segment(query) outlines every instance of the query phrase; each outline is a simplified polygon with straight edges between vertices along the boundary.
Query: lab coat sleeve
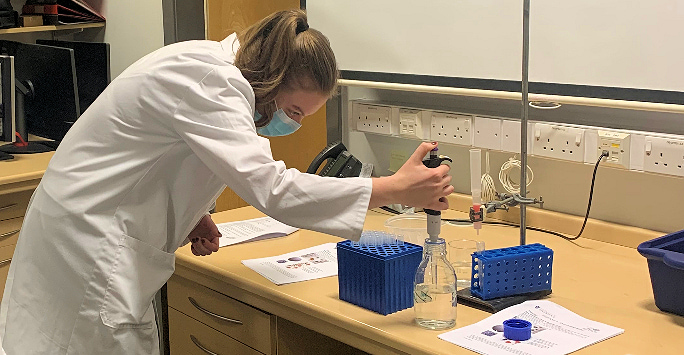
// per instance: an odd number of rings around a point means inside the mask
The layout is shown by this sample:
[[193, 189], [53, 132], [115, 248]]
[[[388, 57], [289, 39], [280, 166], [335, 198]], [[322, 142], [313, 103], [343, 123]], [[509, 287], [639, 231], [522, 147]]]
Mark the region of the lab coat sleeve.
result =
[[190, 87], [174, 113], [173, 128], [195, 154], [229, 187], [251, 205], [268, 215], [286, 224], [301, 228], [314, 230], [357, 241], [360, 236], [371, 195], [372, 181], [366, 178], [348, 178], [342, 179], [302, 173], [295, 169], [287, 169], [282, 161], [274, 161], [270, 151], [268, 140], [257, 135], [253, 120], [253, 93], [248, 83], [234, 67], [218, 69], [206, 76], [201, 82]]

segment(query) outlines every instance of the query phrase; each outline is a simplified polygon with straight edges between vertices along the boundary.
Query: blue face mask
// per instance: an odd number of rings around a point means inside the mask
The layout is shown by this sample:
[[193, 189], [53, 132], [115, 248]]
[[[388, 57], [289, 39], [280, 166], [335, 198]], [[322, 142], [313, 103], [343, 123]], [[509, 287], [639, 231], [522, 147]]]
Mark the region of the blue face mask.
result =
[[[277, 136], [285, 136], [293, 133], [301, 127], [301, 124], [291, 119], [282, 109], [278, 109], [273, 113], [272, 120], [265, 126], [257, 129], [258, 133], [264, 136], [272, 137]], [[260, 113], [256, 111], [254, 118], [256, 122], [262, 117]]]

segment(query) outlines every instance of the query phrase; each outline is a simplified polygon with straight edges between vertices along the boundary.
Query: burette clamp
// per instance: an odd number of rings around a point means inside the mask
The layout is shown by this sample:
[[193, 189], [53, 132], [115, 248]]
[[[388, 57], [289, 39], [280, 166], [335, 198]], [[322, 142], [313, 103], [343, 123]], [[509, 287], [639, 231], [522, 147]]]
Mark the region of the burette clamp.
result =
[[478, 206], [478, 211], [475, 211], [475, 209], [472, 205], [470, 208], [469, 214], [469, 218], [471, 222], [482, 222], [484, 218], [483, 208], [482, 208]]

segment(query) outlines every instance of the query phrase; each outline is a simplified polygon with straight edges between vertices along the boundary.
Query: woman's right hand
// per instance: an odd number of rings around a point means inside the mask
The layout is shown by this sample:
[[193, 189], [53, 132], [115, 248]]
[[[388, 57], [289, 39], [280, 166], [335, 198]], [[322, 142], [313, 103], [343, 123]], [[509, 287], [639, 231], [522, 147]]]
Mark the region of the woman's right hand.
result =
[[454, 191], [449, 173], [450, 168], [447, 164], [434, 168], [428, 168], [423, 165], [422, 160], [431, 150], [437, 147], [437, 142], [427, 143], [421, 144], [399, 170], [392, 176], [377, 178], [373, 179], [373, 191], [369, 208], [373, 208], [385, 205], [398, 203], [409, 206], [437, 210], [444, 210], [448, 208], [448, 203], [446, 197]]

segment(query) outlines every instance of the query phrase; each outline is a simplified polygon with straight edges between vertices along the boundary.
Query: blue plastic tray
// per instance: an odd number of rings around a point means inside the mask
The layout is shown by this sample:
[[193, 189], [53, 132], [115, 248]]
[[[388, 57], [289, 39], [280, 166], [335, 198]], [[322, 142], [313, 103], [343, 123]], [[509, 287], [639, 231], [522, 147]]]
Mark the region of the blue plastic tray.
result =
[[684, 267], [684, 230], [641, 243], [637, 249], [640, 254], [647, 258], [655, 302], [656, 306], [663, 311], [673, 313], [684, 316]]
[[484, 300], [551, 289], [553, 255], [553, 251], [542, 244], [537, 243], [527, 245], [498, 249], [494, 249], [477, 252], [472, 254], [472, 272], [470, 293]]
[[339, 295], [340, 299], [357, 305], [384, 315], [396, 312], [413, 306], [413, 284], [416, 270], [422, 259], [422, 247], [414, 244], [371, 246], [353, 245], [351, 241], [345, 240], [337, 244]]

